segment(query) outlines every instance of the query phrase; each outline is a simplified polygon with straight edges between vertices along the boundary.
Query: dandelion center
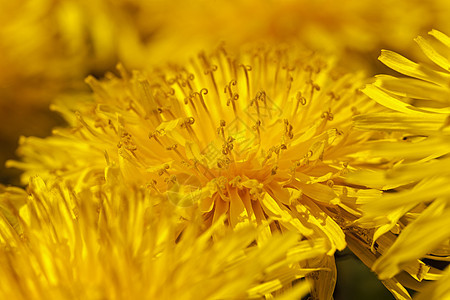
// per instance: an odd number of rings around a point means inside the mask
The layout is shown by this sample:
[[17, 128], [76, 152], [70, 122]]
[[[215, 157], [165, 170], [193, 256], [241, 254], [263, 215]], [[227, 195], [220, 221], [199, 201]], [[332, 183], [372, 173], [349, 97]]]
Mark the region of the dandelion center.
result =
[[[63, 113], [72, 125], [70, 129], [55, 129], [55, 135], [44, 142], [37, 139], [23, 139], [21, 150], [25, 157], [25, 162], [15, 164], [26, 169], [25, 178], [41, 167], [50, 180], [75, 180], [75, 187], [100, 184], [109, 177], [109, 173], [118, 169], [126, 181], [144, 186], [182, 208], [200, 207], [206, 225], [210, 225], [223, 214], [227, 215], [227, 224], [233, 228], [248, 224], [268, 224], [265, 235], [277, 231], [292, 230], [307, 238], [325, 237], [329, 242], [329, 254], [346, 246], [344, 231], [340, 228], [346, 226], [358, 217], [356, 199], [360, 190], [345, 184], [343, 177], [349, 169], [359, 167], [358, 152], [371, 133], [353, 132], [351, 123], [352, 115], [371, 109], [373, 103], [357, 90], [360, 85], [360, 75], [346, 74], [334, 67], [333, 60], [323, 58], [313, 53], [289, 48], [254, 48], [233, 56], [221, 47], [211, 54], [202, 54], [185, 66], [169, 65], [151, 73], [135, 72], [131, 74], [119, 66], [120, 76], [109, 74], [100, 82], [90, 76], [87, 81], [94, 91], [94, 100], [53, 106]], [[71, 145], [70, 154], [54, 144]], [[31, 152], [42, 154], [36, 158]], [[47, 160], [42, 153], [50, 153]]]

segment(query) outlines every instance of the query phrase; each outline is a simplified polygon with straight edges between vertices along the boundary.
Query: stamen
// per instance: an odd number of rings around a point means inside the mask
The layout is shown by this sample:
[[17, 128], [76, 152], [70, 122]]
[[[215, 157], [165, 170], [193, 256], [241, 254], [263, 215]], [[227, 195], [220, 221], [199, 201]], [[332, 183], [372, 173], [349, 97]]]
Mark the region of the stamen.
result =
[[217, 159], [217, 167], [221, 169], [226, 168], [228, 168], [231, 162], [231, 160], [227, 157], [223, 158], [225, 159], [218, 158], [220, 159]]
[[289, 182], [291, 182], [296, 180], [296, 174], [297, 168], [298, 168], [302, 165], [302, 161], [301, 160], [297, 160], [292, 163], [294, 163], [293, 166], [290, 167], [290, 171], [291, 171]]
[[331, 121], [335, 118], [334, 117], [330, 110], [329, 110], [325, 112], [324, 112], [321, 114], [321, 118], [328, 120], [326, 121]]
[[295, 117], [297, 113], [299, 106], [299, 104], [306, 105], [307, 101], [305, 97], [303, 96], [301, 91], [298, 91], [296, 95], [296, 98], [297, 102], [294, 111], [293, 116]]
[[[232, 78], [240, 78], [238, 77], [237, 68], [237, 61], [236, 59], [232, 59], [231, 57], [227, 55], [226, 57], [228, 64], [230, 72], [230, 73], [232, 76]], [[227, 78], [227, 75], [224, 74], [223, 78]]]
[[191, 80], [192, 82], [195, 78], [194, 74], [190, 73], [189, 72], [187, 78], [185, 82], [188, 87], [190, 91], [194, 91], [193, 90], [191, 83]]
[[171, 175], [170, 177], [167, 177], [163, 180], [168, 184], [175, 184], [177, 181], [177, 179], [175, 175]]
[[312, 75], [314, 71], [312, 66], [311, 65], [307, 65], [304, 69], [305, 71], [309, 73], [308, 76], [310, 81], [312, 81]]
[[[257, 110], [258, 118], [259, 119], [261, 120], [260, 110], [258, 101], [262, 101], [264, 104], [264, 106], [267, 110], [266, 95], [265, 91], [259, 91], [256, 95], [256, 97], [252, 100], [250, 104], [251, 106], [255, 105]], [[270, 119], [271, 117], [270, 110], [268, 110], [269, 114]]]
[[190, 81], [192, 81], [194, 79], [194, 75], [192, 74], [188, 74], [186, 78], [187, 79], [184, 79], [182, 74], [178, 74], [176, 78], [176, 81], [180, 89], [184, 94], [186, 96], [190, 94], [193, 90]]
[[108, 126], [113, 130], [116, 135], [118, 134], [118, 132], [113, 123], [109, 118], [108, 120]]
[[264, 104], [264, 108], [268, 111], [269, 117], [271, 120], [272, 118], [271, 111], [269, 108], [268, 110], [266, 98], [266, 93], [265, 91], [261, 91], [259, 94], [259, 97], [257, 97], [257, 100], [262, 101]]
[[238, 93], [233, 93], [232, 88], [232, 86], [236, 86], [237, 84], [236, 80], [231, 80], [229, 84], [225, 86], [224, 91], [224, 93], [228, 94], [229, 97], [226, 104], [228, 106], [229, 106], [231, 102], [233, 109], [235, 115], [237, 115], [236, 106], [234, 101], [235, 101], [240, 98]]
[[160, 133], [159, 131], [152, 131], [154, 132], [150, 132], [148, 136], [150, 140], [151, 139], [153, 139], [151, 138], [155, 139], [155, 141], [159, 143], [162, 147], [165, 147], [162, 143], [158, 138], [157, 136], [161, 134]]
[[247, 97], [250, 98], [250, 83], [248, 71], [252, 71], [252, 67], [248, 65], [239, 64], [241, 65], [239, 65], [244, 71], [244, 72], [246, 79], [247, 93]]
[[293, 132], [292, 134], [293, 126], [289, 123], [288, 119], [284, 119], [285, 129], [285, 136], [289, 137], [289, 139], [293, 139]]
[[289, 97], [291, 88], [292, 87], [293, 77], [289, 75], [287, 75], [287, 84], [285, 96], [283, 99], [283, 104], [284, 106], [286, 102]]
[[313, 80], [309, 80], [308, 82], [305, 82], [309, 85], [311, 85], [310, 100], [311, 101], [313, 101], [314, 91], [317, 90], [315, 91], [320, 91], [320, 86], [316, 84]]
[[158, 194], [162, 194], [157, 187], [157, 181], [153, 179], [146, 185], [147, 190], [148, 189], [152, 189], [158, 193]]
[[162, 167], [164, 168], [159, 169], [158, 172], [158, 176], [162, 176], [163, 174], [170, 175], [167, 170], [170, 168], [168, 164], [166, 164]]
[[241, 175], [240, 177], [239, 175], [237, 176], [231, 180], [229, 182], [230, 185], [235, 188], [242, 189], [243, 187], [241, 183], [242, 181]]
[[329, 96], [330, 96], [331, 100], [339, 101], [340, 100], [340, 96], [335, 93], [335, 92], [332, 91], [326, 94]]
[[315, 73], [318, 74], [320, 73], [322, 69], [326, 69], [327, 68], [327, 64], [324, 60], [320, 59], [319, 58], [316, 62], [316, 66]]
[[305, 154], [301, 162], [302, 165], [309, 165], [310, 160], [309, 159], [313, 156], [314, 152], [311, 150], [309, 150], [307, 154]]
[[135, 152], [137, 150], [137, 146], [132, 142], [131, 136], [128, 132], [124, 131], [121, 135], [120, 141], [118, 142], [117, 146], [119, 149], [124, 148], [124, 149], [129, 151], [135, 158], [137, 158]]
[[271, 170], [271, 175], [276, 175], [278, 168], [278, 166], [274, 166]]
[[209, 114], [209, 112], [203, 97], [204, 95], [208, 94], [208, 90], [205, 88], [203, 88], [199, 91], [201, 92], [196, 92], [192, 93], [190, 97], [198, 97], [205, 111]]
[[262, 163], [263, 167], [265, 165], [267, 161], [271, 158], [274, 151], [274, 148], [276, 147], [273, 147], [269, 148], [268, 152], [265, 158]]
[[351, 109], [353, 116], [359, 115], [360, 113], [356, 107], [354, 106], [352, 106]]
[[219, 96], [219, 92], [215, 78], [213, 73], [218, 69], [217, 65], [211, 65], [207, 59], [205, 53], [200, 53], [199, 56], [201, 63], [203, 63], [204, 70], [204, 74], [206, 75], [210, 75], [211, 80], [218, 96]]
[[132, 99], [128, 99], [128, 107], [127, 105], [126, 110], [130, 111], [134, 111], [137, 115], [143, 117], [141, 113], [139, 112], [135, 106], [133, 101]]
[[249, 192], [249, 193], [251, 200], [261, 200], [262, 196], [264, 192], [263, 188], [261, 187], [264, 186], [260, 183], [257, 187], [252, 187]]
[[[204, 96], [208, 94], [208, 89], [204, 88], [203, 88], [199, 91], [201, 92], [195, 92], [191, 94], [191, 97], [199, 100], [201, 104], [207, 115], [212, 127], [210, 128], [214, 128], [214, 122], [206, 104]], [[202, 118], [198, 113], [197, 115], [200, 119]]]
[[284, 143], [278, 146], [274, 147], [274, 150], [272, 150], [276, 153], [277, 157], [277, 164], [278, 162], [281, 150], [286, 150], [287, 148], [287, 147]]
[[105, 132], [106, 134], [105, 126], [107, 125], [105, 121], [99, 117], [97, 115], [97, 118], [95, 120], [94, 127], [97, 128], [101, 128], [104, 134]]
[[166, 147], [166, 150], [172, 150], [183, 160], [187, 159], [184, 157], [183, 156], [179, 151], [177, 148], [178, 146], [178, 144], [173, 144], [172, 146]]
[[195, 119], [192, 117], [187, 117], [189, 118], [185, 118], [185, 119], [181, 124], [180, 126], [183, 128], [186, 128], [191, 138], [195, 140], [197, 144], [200, 144], [200, 142], [197, 136], [191, 126], [192, 125], [195, 123]]
[[234, 147], [233, 143], [235, 139], [234, 138], [230, 136], [222, 146], [222, 152], [225, 156], [226, 155], [230, 154]]
[[252, 129], [256, 131], [257, 131], [258, 139], [258, 143], [262, 142], [261, 141], [260, 131], [261, 121], [261, 120], [257, 120], [254, 126], [252, 126]]
[[226, 122], [224, 120], [220, 120], [220, 125], [218, 126], [220, 126], [217, 130], [217, 132], [222, 138], [224, 142], [226, 140], [224, 132], [224, 129], [226, 125]]
[[176, 74], [174, 78], [166, 80], [165, 81], [163, 75], [162, 77], [164, 82], [168, 83], [168, 85], [172, 85], [177, 84], [177, 85], [184, 95], [186, 98], [193, 90], [191, 82], [195, 79], [195, 76], [187, 71], [186, 68], [177, 66], [178, 65], [170, 65], [169, 67], [173, 70], [175, 74]]
[[295, 64], [294, 66], [293, 64], [291, 68], [290, 66], [286, 64], [282, 66], [282, 69], [286, 70], [286, 76], [290, 75], [289, 74], [289, 72], [291, 72], [295, 70], [296, 68]]
[[190, 103], [193, 107], [195, 111], [197, 111], [194, 103], [192, 100], [194, 98], [194, 94], [190, 94], [189, 96], [185, 97], [184, 102], [185, 105], [188, 105]]

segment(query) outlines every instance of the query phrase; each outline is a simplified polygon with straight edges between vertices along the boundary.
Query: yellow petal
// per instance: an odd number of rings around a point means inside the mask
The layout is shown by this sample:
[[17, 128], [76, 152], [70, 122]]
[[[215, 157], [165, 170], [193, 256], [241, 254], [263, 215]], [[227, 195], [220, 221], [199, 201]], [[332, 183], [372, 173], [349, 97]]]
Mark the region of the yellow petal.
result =
[[433, 29], [428, 33], [437, 39], [438, 40], [445, 45], [445, 46], [450, 48], [450, 37], [449, 37], [445, 34], [435, 29]]
[[421, 80], [410, 78], [397, 78], [392, 76], [382, 75], [377, 75], [376, 77], [377, 79], [374, 85], [386, 90], [395, 95], [403, 97], [415, 98], [416, 99], [431, 100], [446, 103], [450, 103], [450, 97], [448, 93], [448, 89], [444, 87], [428, 82]]
[[415, 40], [418, 44], [427, 57], [433, 61], [436, 64], [445, 70], [449, 71], [450, 69], [450, 64], [447, 58], [444, 57], [436, 51], [434, 47], [426, 40], [422, 37], [418, 36]]
[[438, 84], [446, 87], [450, 79], [450, 75], [442, 72], [433, 71], [423, 66], [419, 66], [419, 65], [400, 55], [394, 52], [386, 50], [382, 50], [379, 59], [382, 62], [388, 67], [405, 75], [413, 77]]
[[418, 111], [412, 106], [401, 101], [391, 96], [377, 87], [373, 85], [366, 85], [361, 91], [371, 98], [380, 104], [386, 107], [396, 111], [415, 115], [419, 115], [423, 113]]
[[403, 229], [397, 240], [389, 250], [373, 265], [373, 269], [378, 273], [381, 279], [391, 278], [400, 271], [400, 268], [406, 263], [419, 258], [436, 247], [442, 242], [449, 238], [450, 234], [447, 230], [442, 229], [450, 227], [450, 209], [442, 210], [445, 202], [439, 201], [435, 201], [426, 209], [421, 214], [416, 220]]

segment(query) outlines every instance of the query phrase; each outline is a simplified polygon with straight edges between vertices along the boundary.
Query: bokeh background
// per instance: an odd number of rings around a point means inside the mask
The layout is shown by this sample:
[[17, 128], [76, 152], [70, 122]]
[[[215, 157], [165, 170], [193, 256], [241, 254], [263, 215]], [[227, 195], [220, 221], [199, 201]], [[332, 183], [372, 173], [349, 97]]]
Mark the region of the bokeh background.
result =
[[[19, 185], [19, 171], [5, 167], [5, 162], [10, 159], [16, 159], [15, 150], [21, 136], [48, 136], [53, 127], [63, 125], [63, 120], [49, 109], [51, 102], [57, 100], [63, 101], [89, 92], [83, 78], [90, 74], [100, 78], [105, 72], [115, 69], [116, 64], [120, 62], [128, 69], [150, 69], [169, 61], [184, 62], [201, 51], [225, 42], [231, 48], [254, 42], [282, 43], [286, 42], [302, 44], [312, 49], [340, 57], [340, 64], [351, 70], [364, 70], [368, 77], [378, 73], [387, 72], [376, 59], [381, 49], [389, 49], [400, 52], [413, 58], [421, 55], [415, 51], [413, 38], [435, 28], [444, 32], [450, 32], [450, 2], [445, 0], [367, 0], [363, 1], [345, 0], [303, 0], [259, 1], [253, 0], [177, 1], [149, 0], [35, 0], [13, 1], [0, 0], [0, 182], [5, 185]], [[393, 299], [372, 272], [349, 253], [337, 254], [338, 284], [335, 295], [335, 299]]]

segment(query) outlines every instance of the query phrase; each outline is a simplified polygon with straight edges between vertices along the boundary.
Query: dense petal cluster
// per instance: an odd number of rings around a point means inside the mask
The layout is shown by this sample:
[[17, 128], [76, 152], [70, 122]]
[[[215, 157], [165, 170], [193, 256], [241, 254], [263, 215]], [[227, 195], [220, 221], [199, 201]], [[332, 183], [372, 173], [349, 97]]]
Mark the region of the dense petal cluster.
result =
[[[263, 244], [253, 244], [258, 229], [246, 227], [233, 234], [221, 231], [219, 239], [214, 242], [210, 236], [218, 230], [221, 219], [204, 232], [201, 223], [193, 221], [180, 233], [177, 227], [178, 221], [173, 212], [173, 206], [163, 204], [157, 196], [152, 195], [145, 189], [126, 186], [117, 180], [103, 191], [87, 190], [77, 193], [69, 186], [60, 184], [49, 187], [40, 178], [36, 177], [31, 180], [26, 192], [16, 188], [2, 188], [0, 195], [1, 212], [0, 243], [0, 260], [2, 267], [0, 278], [0, 298], [5, 299], [219, 299], [258, 298], [287, 286], [293, 281], [317, 269], [311, 268], [294, 268], [290, 267], [323, 252], [324, 240], [299, 242], [295, 234], [273, 236]], [[298, 282], [278, 299], [298, 298], [309, 292], [309, 284], [304, 280]]]
[[[437, 30], [431, 30], [432, 39], [427, 39], [419, 36], [416, 41], [424, 53], [435, 64], [415, 63], [400, 55], [389, 51], [383, 51], [380, 58], [383, 63], [408, 77], [377, 76], [375, 83], [366, 87], [363, 91], [377, 102], [391, 109], [392, 113], [362, 115], [355, 117], [357, 128], [387, 131], [401, 137], [400, 140], [381, 141], [372, 151], [373, 156], [386, 155], [398, 161], [388, 172], [363, 172], [356, 175], [351, 181], [368, 183], [372, 186], [384, 189], [394, 189], [395, 192], [387, 194], [380, 199], [369, 201], [363, 206], [364, 216], [359, 223], [377, 227], [374, 240], [393, 233], [400, 235], [389, 250], [374, 263], [372, 268], [383, 278], [390, 278], [400, 273], [401, 267], [417, 259], [442, 267], [449, 263], [436, 264], [436, 261], [448, 262], [450, 258], [450, 191], [449, 187], [450, 141], [449, 119], [450, 107], [450, 38]], [[431, 267], [429, 275], [424, 279], [434, 279], [442, 277], [442, 289], [428, 289], [431, 295], [435, 295], [435, 299], [439, 299], [438, 294], [443, 293], [448, 282], [448, 275], [441, 275], [439, 269]]]

